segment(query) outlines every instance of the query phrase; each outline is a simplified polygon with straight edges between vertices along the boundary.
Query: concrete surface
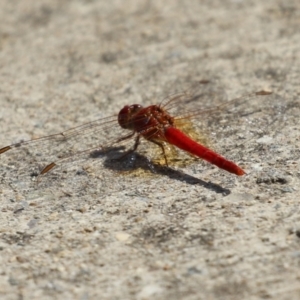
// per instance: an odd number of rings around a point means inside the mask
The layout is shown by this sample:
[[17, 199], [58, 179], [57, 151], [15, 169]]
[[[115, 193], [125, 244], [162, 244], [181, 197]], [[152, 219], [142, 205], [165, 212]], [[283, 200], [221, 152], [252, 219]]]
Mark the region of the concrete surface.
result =
[[[300, 299], [300, 249], [299, 170], [300, 152], [299, 147], [300, 1], [220, 1], [100, 1], [2, 0], [0, 5], [0, 147], [57, 132], [116, 113], [124, 104], [137, 103], [149, 104], [161, 101], [167, 95], [188, 88], [193, 80], [206, 79], [211, 81], [203, 89], [202, 105], [215, 104], [258, 90], [271, 90], [273, 95], [262, 98], [244, 98], [222, 113], [208, 114], [195, 120], [196, 126], [205, 132], [214, 148], [245, 168], [247, 175], [239, 178], [198, 160], [192, 160], [181, 154], [182, 160], [167, 167], [155, 162], [146, 142], [136, 154], [121, 161], [111, 160], [116, 154], [94, 157], [82, 156], [67, 162], [51, 172], [37, 185], [30, 182], [29, 175], [46, 162], [50, 163], [66, 149], [66, 144], [59, 138], [31, 144], [8, 151], [0, 155], [0, 294], [2, 299], [275, 299]], [[103, 141], [120, 132], [113, 124], [87, 135], [85, 140], [71, 139], [70, 145], [74, 151], [87, 148], [98, 140]]]

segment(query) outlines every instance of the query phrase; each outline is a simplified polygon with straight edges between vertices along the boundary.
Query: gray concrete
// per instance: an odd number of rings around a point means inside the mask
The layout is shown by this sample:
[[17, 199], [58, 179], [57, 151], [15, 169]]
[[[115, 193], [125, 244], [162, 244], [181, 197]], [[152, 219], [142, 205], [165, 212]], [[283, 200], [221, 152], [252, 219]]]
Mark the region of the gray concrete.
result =
[[[151, 104], [161, 101], [166, 95], [190, 88], [194, 80], [207, 79], [211, 82], [203, 87], [203, 98], [195, 102], [195, 108], [218, 105], [224, 101], [258, 90], [274, 91], [272, 96], [248, 98], [213, 113], [201, 115], [195, 122], [196, 131], [202, 131], [210, 146], [244, 167], [248, 175], [237, 177], [199, 160], [194, 160], [179, 152], [181, 161], [175, 161], [171, 151], [169, 168], [161, 166], [153, 145], [143, 142], [137, 154], [120, 161], [111, 161], [118, 153], [92, 158], [87, 155], [74, 157], [43, 177], [38, 185], [32, 183], [29, 175], [38, 167], [51, 162], [66, 150], [77, 151], [107, 142], [122, 132], [113, 123], [89, 135], [65, 142], [59, 139], [31, 144], [26, 148], [17, 148], [0, 155], [0, 299], [295, 299], [300, 299], [300, 269], [299, 153], [300, 1], [87, 1], [31, 0], [21, 1], [1, 0], [0, 6], [0, 147], [24, 140], [59, 132], [84, 123], [115, 114], [123, 105], [133, 103]], [[130, 148], [130, 142], [121, 144]]]

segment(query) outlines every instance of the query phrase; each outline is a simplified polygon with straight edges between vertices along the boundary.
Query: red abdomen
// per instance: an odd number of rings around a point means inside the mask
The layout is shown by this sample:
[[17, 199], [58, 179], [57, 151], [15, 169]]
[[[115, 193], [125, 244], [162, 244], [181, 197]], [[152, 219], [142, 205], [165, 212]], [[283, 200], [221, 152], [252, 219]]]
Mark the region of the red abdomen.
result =
[[167, 142], [177, 147], [209, 162], [217, 166], [218, 167], [236, 175], [241, 176], [246, 172], [233, 162], [228, 160], [222, 156], [200, 144], [193, 140], [178, 129], [174, 127], [170, 127], [165, 130], [165, 137]]

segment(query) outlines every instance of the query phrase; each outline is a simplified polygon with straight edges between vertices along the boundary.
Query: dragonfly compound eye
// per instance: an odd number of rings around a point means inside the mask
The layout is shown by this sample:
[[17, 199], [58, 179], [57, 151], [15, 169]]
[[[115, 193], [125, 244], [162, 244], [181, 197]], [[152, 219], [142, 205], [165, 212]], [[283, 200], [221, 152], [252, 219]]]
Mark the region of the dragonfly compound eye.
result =
[[132, 120], [135, 114], [140, 111], [143, 107], [142, 106], [138, 104], [133, 104], [135, 105], [127, 105], [123, 107], [120, 111], [118, 115], [118, 122], [119, 124], [122, 128], [127, 129], [134, 130], [134, 128]]

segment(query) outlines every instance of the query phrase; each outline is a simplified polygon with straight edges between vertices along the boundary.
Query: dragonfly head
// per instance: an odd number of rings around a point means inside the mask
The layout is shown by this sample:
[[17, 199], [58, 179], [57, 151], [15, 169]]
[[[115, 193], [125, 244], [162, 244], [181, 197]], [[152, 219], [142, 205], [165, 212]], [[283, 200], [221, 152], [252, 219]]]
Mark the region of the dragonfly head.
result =
[[139, 112], [143, 107], [141, 105], [137, 104], [132, 104], [134, 105], [127, 105], [123, 107], [120, 111], [118, 115], [118, 122], [121, 127], [125, 129], [135, 130], [134, 125], [133, 118], [135, 114]]

